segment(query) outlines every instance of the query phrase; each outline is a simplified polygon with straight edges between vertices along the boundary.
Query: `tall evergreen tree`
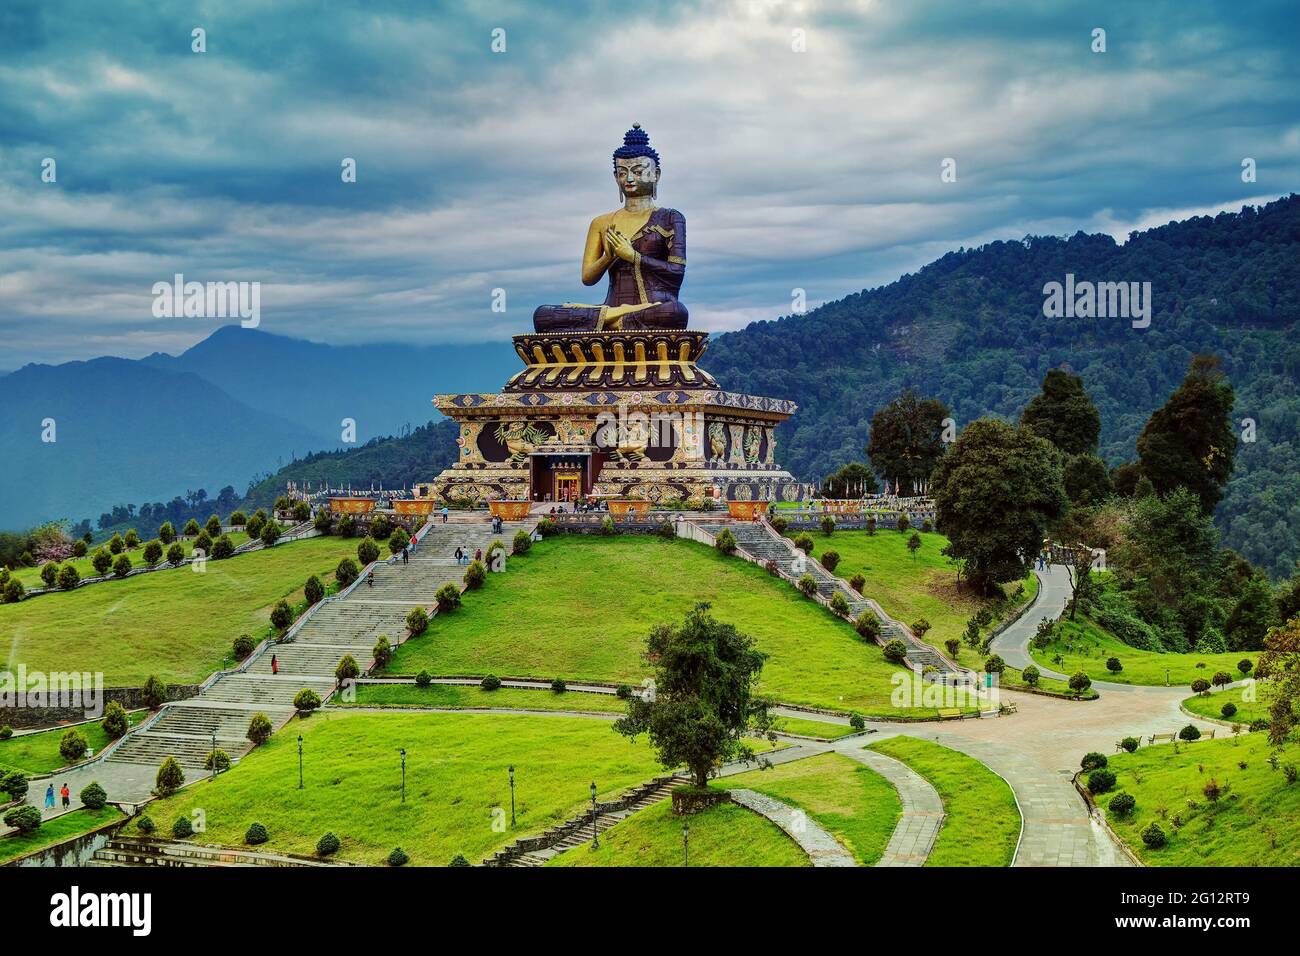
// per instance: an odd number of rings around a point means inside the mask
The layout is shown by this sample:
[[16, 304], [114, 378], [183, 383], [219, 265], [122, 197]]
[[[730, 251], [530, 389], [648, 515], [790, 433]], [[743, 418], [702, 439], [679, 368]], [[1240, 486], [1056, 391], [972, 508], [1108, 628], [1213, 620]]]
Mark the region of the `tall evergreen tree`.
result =
[[1022, 412], [1021, 423], [1035, 434], [1051, 442], [1066, 455], [1073, 456], [1091, 454], [1096, 451], [1101, 429], [1100, 414], [1085, 390], [1081, 377], [1059, 368], [1054, 368], [1048, 371], [1042, 383], [1041, 392], [1032, 399]]
[[859, 462], [851, 462], [842, 466], [823, 481], [822, 491], [826, 497], [836, 499], [860, 497], [864, 494], [874, 494], [880, 489], [876, 477], [868, 466]]
[[948, 406], [938, 399], [921, 397], [909, 387], [892, 402], [875, 412], [872, 418], [870, 440], [867, 453], [876, 472], [895, 485], [898, 493], [906, 495], [914, 493], [918, 482], [928, 480], [945, 452], [943, 437], [944, 421], [951, 415]]
[[1180, 486], [1187, 487], [1199, 500], [1203, 511], [1210, 515], [1222, 498], [1235, 461], [1237, 438], [1229, 418], [1234, 402], [1233, 389], [1221, 370], [1219, 359], [1211, 355], [1196, 355], [1184, 380], [1163, 405], [1152, 414], [1136, 443], [1142, 474], [1150, 480], [1158, 494], [1165, 495]]

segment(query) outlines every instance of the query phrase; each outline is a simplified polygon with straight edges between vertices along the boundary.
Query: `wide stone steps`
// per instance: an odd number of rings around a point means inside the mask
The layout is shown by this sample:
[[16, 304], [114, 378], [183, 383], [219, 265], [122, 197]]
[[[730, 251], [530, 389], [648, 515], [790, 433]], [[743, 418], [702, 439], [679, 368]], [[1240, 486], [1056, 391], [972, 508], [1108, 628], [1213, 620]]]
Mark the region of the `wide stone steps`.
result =
[[262, 703], [284, 705], [291, 704], [294, 697], [304, 687], [312, 689], [323, 698], [333, 689], [333, 678], [310, 678], [296, 679], [292, 676], [270, 677], [260, 677], [237, 674], [221, 678], [203, 693], [203, 699], [254, 705]]
[[[169, 756], [173, 757], [187, 770], [201, 769], [212, 746], [211, 737], [158, 734], [150, 730], [129, 735], [112, 755], [114, 761], [158, 766]], [[217, 737], [217, 746], [234, 759], [240, 756], [249, 749], [250, 743], [246, 739]]]
[[244, 738], [252, 715], [257, 712], [255, 708], [231, 710], [206, 707], [187, 707], [180, 703], [167, 706], [162, 713], [149, 727], [147, 732], [153, 734], [178, 734], [209, 738], [214, 732], [220, 737]]
[[351, 654], [363, 670], [370, 662], [373, 642], [368, 643], [361, 641], [341, 645], [300, 643], [295, 641], [273, 646], [255, 660], [244, 673], [256, 676], [271, 676], [271, 657], [276, 656], [279, 675], [296, 675], [322, 677], [332, 677], [339, 662], [346, 654]]
[[94, 856], [88, 865], [97, 866], [141, 867], [310, 867], [335, 866], [339, 864], [229, 847], [198, 845], [186, 842], [141, 838], [116, 837], [110, 840]]

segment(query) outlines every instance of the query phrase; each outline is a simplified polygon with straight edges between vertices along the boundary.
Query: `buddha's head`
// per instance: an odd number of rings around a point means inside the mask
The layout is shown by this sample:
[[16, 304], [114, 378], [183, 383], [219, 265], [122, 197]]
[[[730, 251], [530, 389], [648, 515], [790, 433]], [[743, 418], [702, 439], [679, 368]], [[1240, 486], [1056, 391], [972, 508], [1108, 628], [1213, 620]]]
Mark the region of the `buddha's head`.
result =
[[647, 196], [656, 196], [660, 174], [659, 155], [650, 145], [648, 134], [642, 130], [639, 123], [634, 123], [632, 128], [625, 135], [623, 145], [613, 152], [614, 176], [622, 197]]

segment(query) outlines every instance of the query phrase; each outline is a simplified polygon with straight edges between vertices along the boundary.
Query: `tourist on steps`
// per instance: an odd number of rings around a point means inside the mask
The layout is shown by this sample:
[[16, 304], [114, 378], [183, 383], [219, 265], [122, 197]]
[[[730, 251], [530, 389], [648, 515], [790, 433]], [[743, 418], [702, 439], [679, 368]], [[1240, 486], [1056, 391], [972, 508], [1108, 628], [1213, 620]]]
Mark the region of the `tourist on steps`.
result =
[[442, 515], [442, 522], [447, 524], [449, 515], [449, 509], [445, 506], [444, 506], [441, 513]]
[[476, 549], [474, 559], [476, 561], [482, 561], [482, 552], [481, 547], [480, 549]]
[[463, 553], [462, 548], [458, 546], [455, 552], [455, 557], [457, 565], [459, 565], [462, 563], [462, 559]]
[[369, 587], [373, 588], [374, 582], [374, 573], [373, 569], [368, 572], [367, 577], [367, 583]]
[[401, 553], [402, 557], [403, 564], [407, 564], [409, 560], [409, 546], [404, 546]]
[[274, 653], [271, 659], [271, 671], [273, 675], [278, 674], [278, 658]]

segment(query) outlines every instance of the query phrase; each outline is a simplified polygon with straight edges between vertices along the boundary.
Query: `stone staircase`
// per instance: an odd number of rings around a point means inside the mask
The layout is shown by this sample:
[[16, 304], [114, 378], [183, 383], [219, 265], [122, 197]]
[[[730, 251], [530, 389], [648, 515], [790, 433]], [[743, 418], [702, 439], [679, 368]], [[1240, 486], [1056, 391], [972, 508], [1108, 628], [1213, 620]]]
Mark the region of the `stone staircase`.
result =
[[[153, 718], [121, 739], [104, 756], [105, 761], [159, 766], [167, 756], [174, 756], [191, 779], [200, 771], [216, 735], [216, 744], [236, 761], [252, 748], [245, 735], [251, 718], [257, 712], [265, 712], [277, 727], [292, 716], [292, 698], [305, 687], [325, 698], [335, 689], [335, 667], [344, 655], [351, 654], [364, 671], [372, 664], [372, 648], [380, 635], [387, 635], [395, 645], [406, 637], [405, 616], [416, 606], [432, 607], [437, 589], [447, 582], [461, 584], [465, 568], [452, 558], [456, 546], [484, 551], [497, 536], [508, 546], [519, 527], [531, 528], [532, 522], [508, 524], [500, 536], [493, 535], [485, 518], [473, 523], [431, 523], [421, 529], [419, 550], [403, 564], [398, 556], [373, 565], [374, 585], [368, 584], [365, 575], [351, 588], [318, 604], [292, 628], [283, 641], [269, 645], [234, 671], [223, 673], [210, 680], [196, 697], [167, 705]], [[286, 531], [285, 537], [314, 530], [308, 521]], [[154, 863], [139, 865], [203, 865], [196, 863]], [[270, 671], [273, 654], [279, 667], [276, 675]]]
[[[555, 856], [584, 844], [591, 844], [593, 837], [592, 813], [589, 807], [585, 812], [536, 836], [522, 838], [502, 849], [484, 862], [484, 866], [511, 867], [539, 867]], [[594, 832], [602, 833], [634, 813], [670, 797], [672, 790], [690, 782], [685, 774], [657, 778], [647, 783], [627, 791], [617, 800], [598, 803]]]
[[815, 558], [806, 558], [799, 568], [800, 553], [789, 540], [778, 534], [764, 522], [721, 522], [716, 520], [695, 522], [698, 527], [715, 538], [724, 527], [730, 530], [737, 543], [738, 549], [765, 566], [771, 560], [783, 573], [797, 580], [804, 574], [810, 574], [816, 582], [818, 594], [828, 601], [836, 591], [842, 594], [848, 602], [850, 617], [855, 620], [865, 611], [873, 613], [881, 622], [880, 645], [897, 638], [908, 647], [906, 657], [910, 666], [923, 669], [929, 666], [942, 675], [957, 674], [960, 670], [932, 648], [917, 638], [904, 625], [888, 616], [878, 604], [861, 596], [844, 581], [824, 568]]
[[335, 862], [321, 861], [238, 848], [200, 845], [188, 842], [143, 838], [113, 837], [86, 864], [95, 867], [318, 867], [349, 865]]

